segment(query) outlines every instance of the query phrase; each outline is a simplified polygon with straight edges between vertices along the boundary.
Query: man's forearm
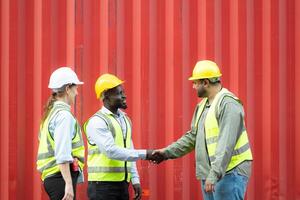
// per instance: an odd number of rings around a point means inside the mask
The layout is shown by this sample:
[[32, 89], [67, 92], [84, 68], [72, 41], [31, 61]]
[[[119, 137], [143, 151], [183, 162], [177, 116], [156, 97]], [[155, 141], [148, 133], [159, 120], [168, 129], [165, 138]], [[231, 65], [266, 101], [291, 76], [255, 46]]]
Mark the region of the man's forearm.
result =
[[167, 147], [165, 148], [165, 152], [168, 158], [174, 159], [175, 158], [181, 157], [192, 151], [195, 147], [196, 134], [191, 131], [189, 131], [179, 139], [178, 140]]

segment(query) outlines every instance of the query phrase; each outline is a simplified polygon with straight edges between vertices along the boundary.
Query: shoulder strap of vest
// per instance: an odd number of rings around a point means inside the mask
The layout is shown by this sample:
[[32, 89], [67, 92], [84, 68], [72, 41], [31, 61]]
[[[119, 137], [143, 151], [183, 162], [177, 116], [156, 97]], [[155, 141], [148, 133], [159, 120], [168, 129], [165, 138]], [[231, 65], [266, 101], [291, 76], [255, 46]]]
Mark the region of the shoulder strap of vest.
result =
[[[44, 122], [47, 120], [49, 122], [50, 122], [54, 115], [52, 114], [61, 110], [67, 110], [67, 108], [65, 106], [61, 105], [57, 105], [53, 107], [51, 107], [53, 108], [49, 111], [48, 116], [47, 116], [45, 121]], [[40, 129], [42, 129], [44, 124], [43, 122], [41, 125], [40, 123]]]
[[242, 104], [241, 100], [232, 93], [226, 89], [225, 88], [223, 88], [227, 91], [222, 94], [221, 95], [219, 98], [219, 99], [216, 105], [217, 105], [215, 111], [216, 114], [219, 113], [220, 106], [222, 103], [225, 97], [228, 97], [233, 99], [242, 105]]
[[87, 134], [86, 127], [88, 123], [91, 118], [91, 117], [85, 122], [84, 123], [82, 126], [84, 133], [86, 137], [87, 141], [90, 145], [95, 146], [96, 144], [91, 142], [89, 139], [88, 135]]
[[[124, 113], [123, 117], [124, 115], [124, 119], [126, 124], [126, 127], [128, 122], [130, 127], [125, 128], [127, 129], [128, 132], [129, 128], [132, 132], [132, 122], [130, 118], [128, 117], [126, 113]], [[131, 140], [132, 136], [132, 134], [130, 138]], [[126, 135], [127, 137], [127, 132]]]
[[[50, 122], [57, 114], [58, 113], [61, 111], [67, 111], [71, 113], [72, 114], [69, 109], [65, 107], [67, 106], [59, 105], [57, 105], [53, 107], [48, 116], [49, 116], [48, 123], [50, 123]], [[48, 133], [49, 133], [52, 140], [54, 141], [53, 135], [50, 133], [49, 126], [48, 127]], [[75, 132], [76, 130], [76, 123], [75, 125]], [[76, 136], [75, 134], [74, 138]]]
[[197, 119], [196, 120], [197, 117], [198, 111], [199, 113], [200, 103], [198, 103], [193, 114], [192, 123], [193, 124], [195, 124], [195, 122]]
[[128, 114], [124, 114], [124, 116], [129, 123], [132, 128], [132, 123], [131, 119], [126, 115]]
[[54, 106], [51, 110], [49, 114], [49, 123], [55, 115], [59, 112], [64, 110], [70, 112], [72, 115], [73, 117], [73, 115], [67, 107], [63, 105], [58, 105]]
[[100, 117], [100, 118], [104, 120], [108, 127], [108, 128], [111, 132], [113, 137], [115, 138], [116, 132], [115, 134], [115, 130], [110, 118], [104, 114], [100, 111], [98, 111], [94, 116]]
[[[71, 112], [66, 107], [66, 106], [61, 105], [57, 105], [53, 107], [50, 111], [45, 121], [43, 122], [45, 123], [46, 120], [48, 124], [47, 131], [47, 144], [48, 152], [52, 152], [55, 150], [53, 150], [54, 148], [53, 143], [51, 143], [55, 140], [54, 139], [51, 133], [50, 132], [49, 127], [49, 123], [58, 112], [63, 111], [63, 110]], [[40, 139], [40, 135], [44, 124], [42, 125], [40, 126], [40, 130], [39, 137]], [[50, 138], [48, 136], [49, 134]], [[53, 141], [51, 142], [50, 140], [51, 140]], [[76, 124], [75, 125], [76, 127]]]
[[192, 131], [196, 131], [195, 132], [197, 131], [198, 122], [200, 118], [199, 114], [202, 114], [199, 112], [201, 112], [204, 110], [200, 108], [203, 107], [207, 100], [207, 98], [203, 98], [200, 103], [197, 104], [199, 105], [197, 105], [193, 115], [192, 121], [191, 125], [192, 123]]

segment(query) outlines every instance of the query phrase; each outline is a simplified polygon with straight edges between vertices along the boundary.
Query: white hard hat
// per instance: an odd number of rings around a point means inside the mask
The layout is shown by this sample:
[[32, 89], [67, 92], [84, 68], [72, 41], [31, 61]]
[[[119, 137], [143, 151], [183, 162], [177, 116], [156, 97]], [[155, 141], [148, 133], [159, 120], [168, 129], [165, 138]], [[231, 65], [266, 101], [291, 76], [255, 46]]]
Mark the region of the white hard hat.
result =
[[79, 85], [84, 83], [80, 81], [79, 80], [76, 74], [71, 68], [67, 67], [60, 67], [53, 72], [50, 77], [49, 82], [48, 88], [53, 89], [57, 89], [67, 84], [74, 84]]

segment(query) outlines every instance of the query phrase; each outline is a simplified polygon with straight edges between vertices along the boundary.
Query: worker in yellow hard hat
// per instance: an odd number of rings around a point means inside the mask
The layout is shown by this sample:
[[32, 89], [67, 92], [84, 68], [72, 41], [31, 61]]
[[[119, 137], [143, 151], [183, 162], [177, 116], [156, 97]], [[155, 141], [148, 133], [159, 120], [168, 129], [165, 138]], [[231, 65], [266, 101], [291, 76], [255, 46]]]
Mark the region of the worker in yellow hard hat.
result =
[[157, 150], [152, 154], [157, 155], [155, 162], [159, 163], [167, 159], [173, 159], [181, 157], [195, 149], [196, 167], [196, 176], [201, 182], [204, 200], [243, 200], [249, 178], [251, 173], [252, 155], [244, 120], [244, 112], [243, 107], [239, 99], [232, 93], [228, 90], [222, 87], [220, 78], [222, 75], [216, 63], [209, 60], [203, 60], [196, 63], [192, 76], [188, 79], [193, 81], [193, 87], [197, 92], [198, 97], [203, 99], [196, 107], [191, 124], [191, 129], [178, 140], [164, 149]]
[[103, 107], [94, 114], [84, 125], [84, 129], [88, 139], [88, 159], [87, 163], [88, 167], [88, 196], [90, 200], [112, 199], [117, 200], [129, 200], [128, 186], [130, 181], [132, 183], [135, 193], [135, 199], [141, 199], [142, 190], [140, 184], [139, 177], [135, 161], [139, 159], [152, 159], [152, 150], [134, 150], [132, 139], [132, 128], [130, 119], [122, 109], [126, 109], [127, 107], [125, 91], [122, 85], [124, 82], [114, 75], [110, 74], [103, 74], [96, 80], [95, 87], [96, 98], [103, 101]]
[[55, 200], [59, 199], [70, 200], [76, 199], [76, 183], [83, 182], [84, 146], [80, 126], [71, 111], [71, 105], [75, 103], [75, 98], [78, 94], [77, 89], [78, 85], [84, 84], [78, 78], [75, 72], [70, 67], [60, 67], [51, 74], [48, 86], [52, 93], [45, 107], [44, 113], [40, 124], [39, 143], [37, 161], [37, 168], [41, 174], [41, 178], [44, 184], [45, 190], [51, 200]]

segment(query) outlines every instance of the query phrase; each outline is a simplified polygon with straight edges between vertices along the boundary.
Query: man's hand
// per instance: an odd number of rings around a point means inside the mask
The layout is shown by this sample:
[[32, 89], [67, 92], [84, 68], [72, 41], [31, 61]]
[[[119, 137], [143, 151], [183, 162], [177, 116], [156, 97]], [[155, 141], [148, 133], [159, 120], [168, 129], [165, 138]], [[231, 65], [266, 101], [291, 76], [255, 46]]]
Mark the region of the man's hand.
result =
[[215, 190], [214, 186], [215, 188], [214, 184], [210, 183], [207, 179], [205, 182], [205, 192], [209, 192], [208, 193], [216, 191]]
[[147, 151], [146, 149], [146, 160], [152, 160], [153, 159], [152, 154], [154, 150], [152, 150], [148, 149]]
[[158, 164], [162, 162], [163, 161], [168, 159], [164, 151], [162, 150], [164, 149], [161, 149], [157, 150], [147, 150], [147, 154], [146, 159], [155, 164]]
[[133, 188], [134, 188], [135, 195], [133, 199], [136, 200], [140, 200], [142, 196], [142, 189], [140, 185], [141, 184], [133, 184]]

